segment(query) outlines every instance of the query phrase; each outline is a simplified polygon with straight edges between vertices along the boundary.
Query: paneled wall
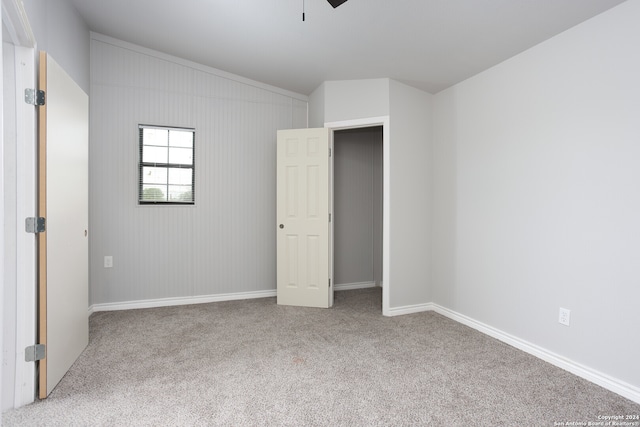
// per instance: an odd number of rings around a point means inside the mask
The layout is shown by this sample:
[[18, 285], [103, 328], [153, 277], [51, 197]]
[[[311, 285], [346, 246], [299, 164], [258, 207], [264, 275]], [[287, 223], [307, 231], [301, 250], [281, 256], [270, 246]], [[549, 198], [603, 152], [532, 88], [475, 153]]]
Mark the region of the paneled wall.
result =
[[[307, 124], [307, 100], [305, 96], [291, 93], [92, 33], [91, 51], [90, 216], [90, 305], [275, 290], [276, 268], [276, 133], [277, 129], [304, 128]], [[195, 162], [196, 168], [195, 206], [138, 206], [137, 201], [138, 161], [138, 124], [190, 127], [196, 130]], [[113, 256], [113, 268], [103, 268], [103, 258], [108, 255]]]
[[366, 283], [381, 284], [382, 278], [382, 127], [375, 127], [337, 131], [334, 135], [334, 279], [337, 289], [341, 285], [350, 285]]

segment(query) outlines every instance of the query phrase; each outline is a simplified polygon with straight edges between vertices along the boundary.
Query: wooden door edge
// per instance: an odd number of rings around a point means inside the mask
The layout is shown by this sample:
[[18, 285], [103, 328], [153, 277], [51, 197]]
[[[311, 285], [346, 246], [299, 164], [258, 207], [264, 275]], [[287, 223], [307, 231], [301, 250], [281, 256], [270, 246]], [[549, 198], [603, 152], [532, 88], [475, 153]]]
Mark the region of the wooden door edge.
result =
[[[38, 343], [45, 346], [45, 358], [39, 361], [38, 372], [38, 397], [43, 400], [48, 396], [47, 389], [47, 317], [47, 238], [46, 231], [38, 234]], [[47, 158], [46, 141], [47, 111], [46, 104], [38, 107], [38, 202], [38, 216], [46, 218], [46, 162]], [[39, 60], [38, 88], [46, 93], [47, 89], [47, 54], [43, 51], [39, 51]]]

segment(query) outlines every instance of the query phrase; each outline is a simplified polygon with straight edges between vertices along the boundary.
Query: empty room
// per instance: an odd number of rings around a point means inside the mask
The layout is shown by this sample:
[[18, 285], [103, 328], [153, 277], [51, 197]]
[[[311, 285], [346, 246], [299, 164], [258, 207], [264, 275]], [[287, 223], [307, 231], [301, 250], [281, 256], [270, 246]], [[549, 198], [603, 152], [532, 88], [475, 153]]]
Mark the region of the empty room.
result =
[[26, 425], [611, 425], [640, 426], [640, 115], [640, 0], [522, 0], [518, 1], [208, 0], [2, 0], [1, 255], [2, 425]]

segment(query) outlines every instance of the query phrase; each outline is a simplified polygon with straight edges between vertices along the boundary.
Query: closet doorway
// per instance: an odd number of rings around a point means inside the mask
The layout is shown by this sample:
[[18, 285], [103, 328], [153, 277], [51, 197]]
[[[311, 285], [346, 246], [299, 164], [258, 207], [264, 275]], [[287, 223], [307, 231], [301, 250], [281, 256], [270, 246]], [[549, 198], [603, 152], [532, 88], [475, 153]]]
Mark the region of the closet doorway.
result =
[[381, 309], [384, 315], [389, 305], [389, 293], [385, 281], [385, 250], [387, 246], [384, 238], [385, 222], [385, 167], [385, 127], [383, 122], [356, 124], [348, 122], [324, 124], [333, 131], [332, 197], [333, 209], [332, 231], [333, 261], [332, 267], [335, 291], [365, 288], [379, 286], [383, 287], [383, 300]]
[[[324, 129], [303, 129], [278, 131], [277, 228], [278, 232], [277, 247], [277, 284], [278, 304], [303, 306], [328, 307], [333, 306], [333, 291], [382, 285], [382, 314], [389, 317], [391, 288], [389, 261], [390, 248], [389, 121], [389, 116], [324, 123], [325, 139], [312, 135]], [[308, 235], [313, 242], [319, 239], [326, 242], [329, 256], [323, 263], [320, 255], [325, 252], [316, 244], [311, 245], [316, 251], [302, 251], [306, 246], [300, 246], [295, 224], [301, 215], [316, 224], [321, 215], [307, 216], [309, 208], [314, 208], [313, 212], [327, 212], [324, 221], [329, 224], [327, 234], [319, 229]], [[299, 158], [301, 137], [304, 151], [315, 160], [328, 147], [329, 165], [312, 165], [307, 161], [289, 164], [284, 159]], [[314, 294], [323, 301], [326, 296], [326, 304], [307, 304], [300, 300], [285, 301], [285, 296], [292, 290], [308, 295]], [[344, 144], [338, 148], [337, 180], [334, 175], [337, 156], [332, 153], [336, 144]], [[327, 170], [323, 179], [317, 172]], [[299, 183], [299, 176], [310, 178]], [[321, 280], [319, 273], [329, 274]], [[323, 288], [327, 295], [317, 294]], [[307, 172], [301, 174], [300, 166]], [[328, 287], [319, 285], [328, 282]]]

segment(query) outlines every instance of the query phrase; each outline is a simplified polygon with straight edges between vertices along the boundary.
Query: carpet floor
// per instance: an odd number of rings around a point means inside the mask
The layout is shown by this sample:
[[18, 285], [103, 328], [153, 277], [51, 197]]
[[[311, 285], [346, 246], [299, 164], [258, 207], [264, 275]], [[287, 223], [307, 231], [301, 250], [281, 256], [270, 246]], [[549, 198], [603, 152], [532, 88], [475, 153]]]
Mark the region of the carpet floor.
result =
[[606, 416], [640, 414], [639, 405], [501, 342], [433, 312], [388, 318], [381, 315], [381, 289], [374, 288], [336, 293], [335, 307], [328, 310], [278, 306], [273, 298], [174, 307], [95, 313], [90, 317], [90, 344], [48, 399], [2, 414], [5, 426], [245, 426], [422, 426], [553, 426], [562, 423], [596, 423]]

